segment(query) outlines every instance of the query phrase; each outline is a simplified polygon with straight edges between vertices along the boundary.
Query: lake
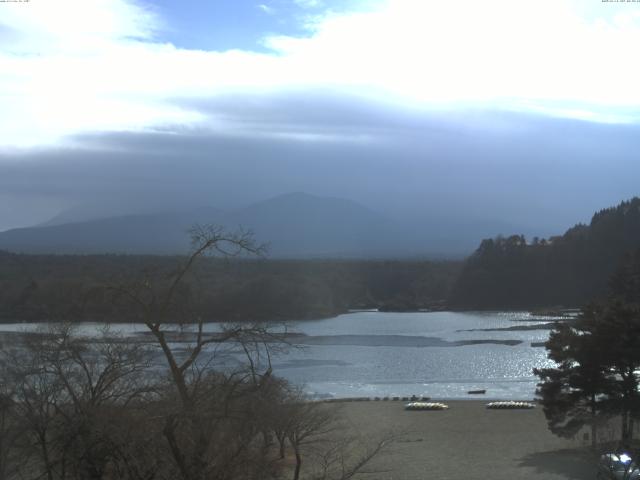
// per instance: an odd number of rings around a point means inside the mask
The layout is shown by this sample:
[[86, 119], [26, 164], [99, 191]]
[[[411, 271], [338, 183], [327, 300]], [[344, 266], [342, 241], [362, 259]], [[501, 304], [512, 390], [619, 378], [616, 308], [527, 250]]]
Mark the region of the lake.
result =
[[[323, 320], [307, 321], [291, 324], [295, 330], [304, 334], [298, 341], [303, 345], [273, 359], [273, 372], [301, 386], [310, 394], [318, 398], [368, 396], [426, 396], [451, 399], [478, 398], [467, 394], [469, 390], [485, 389], [487, 393], [480, 398], [503, 399], [532, 399], [535, 393], [536, 381], [531, 369], [554, 365], [546, 357], [545, 349], [531, 346], [531, 342], [544, 342], [550, 331], [543, 326], [558, 317], [537, 317], [525, 312], [425, 312], [408, 313], [354, 312]], [[145, 331], [145, 326], [138, 324], [126, 324], [112, 327], [128, 334]], [[26, 329], [24, 324], [0, 324], [0, 331], [14, 331]], [[81, 323], [80, 332], [89, 335], [96, 332], [97, 324]], [[207, 330], [216, 330], [216, 324], [207, 324]]]
[[[548, 338], [549, 329], [527, 330], [488, 330], [541, 325], [556, 320], [551, 317], [534, 317], [525, 312], [462, 313], [453, 312], [405, 313], [359, 312], [339, 316], [331, 319], [300, 323], [297, 328], [308, 335], [321, 337], [322, 344], [306, 346], [303, 351], [295, 351], [275, 362], [274, 371], [296, 383], [305, 385], [309, 392], [318, 395], [345, 396], [430, 396], [434, 398], [470, 398], [466, 391], [482, 389], [488, 390], [482, 398], [532, 399], [537, 385], [531, 369], [554, 365], [546, 357], [545, 348], [531, 347], [531, 342], [542, 342]], [[495, 343], [460, 345], [464, 341], [519, 341], [518, 346]]]

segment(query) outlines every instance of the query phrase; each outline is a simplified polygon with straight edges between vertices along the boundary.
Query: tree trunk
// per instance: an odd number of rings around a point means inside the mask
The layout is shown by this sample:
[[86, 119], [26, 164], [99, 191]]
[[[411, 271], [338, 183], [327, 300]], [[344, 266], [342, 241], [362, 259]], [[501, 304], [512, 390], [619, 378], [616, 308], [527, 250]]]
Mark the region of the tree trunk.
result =
[[287, 439], [286, 434], [283, 433], [279, 431], [275, 431], [275, 435], [278, 442], [279, 448], [279, 456], [280, 460], [285, 458], [286, 437]]
[[183, 408], [190, 409], [192, 405], [192, 400], [188, 390], [185, 377], [177, 363], [163, 332], [153, 328], [150, 322], [147, 322], [147, 325], [158, 342], [168, 363], [171, 375], [181, 400]]
[[262, 433], [263, 443], [263, 447], [265, 451], [269, 450], [270, 446], [273, 444], [273, 440], [271, 434], [266, 430], [262, 430], [261, 435]]
[[187, 463], [184, 455], [178, 444], [175, 433], [176, 427], [175, 419], [172, 415], [165, 419], [165, 425], [163, 429], [163, 434], [169, 445], [171, 453], [182, 475], [183, 479], [190, 480], [191, 477], [188, 464]]
[[7, 456], [5, 451], [4, 438], [6, 431], [6, 414], [3, 408], [1, 415], [0, 428], [0, 480], [5, 480], [5, 459]]
[[596, 404], [595, 395], [592, 395], [591, 400], [591, 446], [594, 451], [597, 447], [597, 427], [596, 420], [597, 422], [596, 413]]
[[299, 450], [297, 446], [298, 445], [294, 445], [294, 448], [296, 463], [293, 480], [299, 480], [300, 471], [301, 471], [302, 458]]
[[41, 448], [44, 462], [46, 470], [47, 478], [49, 480], [53, 480], [53, 472], [49, 456], [48, 448], [46, 443], [46, 439], [41, 438]]

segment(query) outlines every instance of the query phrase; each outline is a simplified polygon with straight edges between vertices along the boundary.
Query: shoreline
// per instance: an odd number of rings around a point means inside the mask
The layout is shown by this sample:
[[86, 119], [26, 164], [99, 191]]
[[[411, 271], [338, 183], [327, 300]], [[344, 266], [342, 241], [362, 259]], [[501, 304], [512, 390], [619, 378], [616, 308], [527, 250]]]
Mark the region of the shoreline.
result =
[[520, 399], [507, 399], [504, 397], [485, 397], [480, 394], [469, 394], [468, 397], [413, 397], [409, 396], [405, 397], [345, 397], [333, 398], [313, 399], [312, 401], [323, 403], [356, 403], [393, 404], [401, 404], [411, 402], [474, 402], [483, 403], [499, 401], [506, 401], [527, 402], [535, 404], [538, 408], [538, 401], [536, 398]]
[[582, 431], [572, 439], [559, 438], [549, 432], [542, 409], [493, 410], [486, 408], [483, 399], [448, 400], [449, 409], [437, 411], [407, 411], [401, 402], [378, 402], [368, 401], [339, 403], [336, 408], [351, 430], [368, 439], [376, 439], [390, 432], [401, 433], [400, 439], [392, 444], [388, 452], [375, 459], [370, 468], [377, 473], [368, 478], [384, 480], [421, 480], [427, 478], [446, 480], [457, 480], [467, 478], [490, 478], [496, 480], [553, 480], [587, 478], [594, 478], [597, 454], [590, 450], [590, 441]]
[[[522, 313], [527, 313], [532, 317], [526, 322], [547, 322], [551, 319], [569, 320], [573, 318], [572, 313], [580, 310], [574, 307], [557, 310], [552, 309], [544, 310], [533, 308], [456, 308], [449, 305], [447, 308], [437, 309], [424, 308], [400, 310], [373, 308], [349, 308], [332, 311], [318, 316], [314, 315], [296, 318], [276, 318], [253, 320], [249, 318], [235, 319], [204, 320], [204, 324], [262, 323], [280, 324], [285, 323], [302, 323], [306, 322], [333, 319], [343, 315], [363, 313], [388, 313], [395, 314], [434, 313], [480, 313], [485, 314], [511, 312]], [[49, 319], [28, 319], [0, 317], [0, 325], [25, 324], [35, 324], [60, 323]], [[98, 319], [70, 320], [71, 323], [84, 323], [111, 324], [115, 325], [133, 323], [137, 323], [136, 319], [123, 319], [118, 317], [109, 320], [102, 318]], [[167, 324], [176, 324], [180, 322], [167, 322]], [[196, 321], [187, 324], [197, 325]]]

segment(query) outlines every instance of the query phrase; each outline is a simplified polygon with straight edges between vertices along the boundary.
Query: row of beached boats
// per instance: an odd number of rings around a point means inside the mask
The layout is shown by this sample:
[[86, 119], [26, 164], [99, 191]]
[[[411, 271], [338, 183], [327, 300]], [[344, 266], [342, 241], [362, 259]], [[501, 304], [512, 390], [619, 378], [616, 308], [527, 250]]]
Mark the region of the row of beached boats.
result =
[[[520, 401], [497, 401], [495, 402], [491, 402], [486, 405], [486, 409], [531, 409], [535, 408], [535, 404], [530, 402]], [[449, 405], [439, 402], [410, 402], [405, 405], [405, 410], [445, 410], [449, 409]]]

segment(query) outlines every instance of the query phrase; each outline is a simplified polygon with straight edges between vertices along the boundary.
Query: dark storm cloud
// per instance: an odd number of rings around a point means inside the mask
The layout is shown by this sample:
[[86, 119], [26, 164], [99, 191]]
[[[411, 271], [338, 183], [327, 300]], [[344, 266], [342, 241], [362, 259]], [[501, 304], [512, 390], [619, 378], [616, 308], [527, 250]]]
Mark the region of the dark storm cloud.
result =
[[[228, 127], [224, 131], [171, 129], [150, 133], [99, 134], [75, 139], [78, 146], [26, 153], [18, 157], [7, 153], [0, 155], [0, 188], [13, 213], [25, 206], [25, 224], [34, 219], [34, 197], [50, 205], [86, 206], [86, 210], [104, 214], [180, 208], [196, 205], [211, 205], [226, 208], [256, 201], [285, 192], [298, 191], [350, 198], [392, 216], [443, 225], [453, 222], [494, 222], [496, 230], [512, 227], [545, 235], [559, 231], [580, 220], [585, 221], [593, 211], [637, 194], [640, 168], [636, 155], [640, 142], [640, 129], [635, 126], [608, 125], [509, 113], [472, 110], [443, 113], [401, 109], [326, 94], [312, 96], [301, 94], [282, 96], [229, 97], [203, 102], [190, 102], [188, 107], [220, 120]], [[15, 215], [0, 217], [0, 229], [18, 225]]]

